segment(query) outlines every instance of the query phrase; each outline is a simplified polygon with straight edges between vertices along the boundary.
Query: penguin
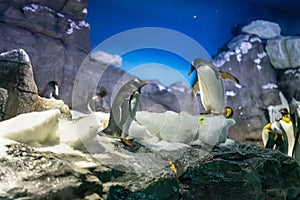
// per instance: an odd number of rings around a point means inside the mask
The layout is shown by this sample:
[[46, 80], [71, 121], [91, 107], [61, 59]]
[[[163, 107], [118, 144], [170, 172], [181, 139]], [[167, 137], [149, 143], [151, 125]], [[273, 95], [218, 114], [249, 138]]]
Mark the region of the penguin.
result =
[[262, 136], [263, 144], [265, 148], [274, 149], [274, 148], [277, 149], [282, 152], [282, 153], [287, 155], [288, 153], [288, 146], [287, 135], [285, 131], [282, 127], [279, 122], [275, 121], [273, 123], [269, 123], [263, 128], [262, 132]]
[[[211, 63], [201, 58], [198, 58], [194, 60], [193, 59], [190, 70], [188, 74], [189, 75], [195, 70], [197, 70], [198, 81], [194, 84], [192, 93], [193, 93], [194, 98], [200, 88], [200, 93], [201, 101], [206, 111], [202, 114], [221, 114], [225, 111], [225, 116], [229, 116], [232, 114], [232, 110], [229, 106], [225, 109], [225, 99], [224, 88], [223, 84], [222, 79], [228, 79], [238, 84], [239, 84], [239, 80], [236, 77], [229, 73], [221, 71]], [[227, 112], [231, 112], [228, 114]]]
[[49, 82], [48, 82], [43, 92], [42, 96], [49, 99], [59, 99], [59, 92], [58, 83], [55, 81], [51, 81]]
[[286, 133], [287, 137], [288, 145], [288, 153], [287, 155], [291, 157], [293, 156], [294, 147], [295, 141], [294, 128], [293, 123], [290, 118], [289, 116], [289, 112], [287, 108], [283, 108], [278, 111], [281, 113], [282, 117], [279, 121], [280, 124]]
[[137, 78], [130, 81], [123, 86], [115, 97], [111, 108], [109, 122], [107, 127], [102, 131], [105, 133], [112, 136], [116, 136], [120, 138], [123, 143], [128, 146], [132, 146], [131, 142], [125, 138], [129, 135], [128, 132], [131, 122], [134, 120], [138, 106], [141, 89], [144, 86], [152, 82], [149, 81], [143, 81]]

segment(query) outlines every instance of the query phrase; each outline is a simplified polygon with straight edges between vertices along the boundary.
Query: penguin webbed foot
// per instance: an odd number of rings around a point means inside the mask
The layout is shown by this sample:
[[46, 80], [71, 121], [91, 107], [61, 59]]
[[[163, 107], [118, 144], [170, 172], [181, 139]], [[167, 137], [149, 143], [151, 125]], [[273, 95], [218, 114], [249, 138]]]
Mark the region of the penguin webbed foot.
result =
[[121, 144], [122, 142], [125, 146], [132, 147], [133, 147], [133, 143], [132, 143], [134, 139], [130, 139], [120, 138]]
[[207, 115], [212, 114], [211, 110], [206, 110], [205, 112], [201, 112], [200, 115]]

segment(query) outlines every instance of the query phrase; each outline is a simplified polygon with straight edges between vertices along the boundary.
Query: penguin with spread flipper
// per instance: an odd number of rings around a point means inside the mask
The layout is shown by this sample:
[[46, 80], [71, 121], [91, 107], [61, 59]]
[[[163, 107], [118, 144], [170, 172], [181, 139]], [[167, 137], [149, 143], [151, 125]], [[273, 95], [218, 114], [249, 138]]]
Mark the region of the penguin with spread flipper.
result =
[[150, 83], [150, 81], [144, 81], [137, 79], [133, 79], [124, 85], [120, 90], [116, 96], [114, 100], [111, 108], [109, 122], [107, 127], [102, 131], [108, 135], [120, 137], [121, 140], [125, 145], [132, 146], [131, 142], [125, 138], [129, 135], [128, 132], [131, 122], [134, 120], [138, 106], [141, 89], [144, 86]]
[[188, 74], [190, 75], [195, 69], [197, 72], [198, 81], [194, 84], [192, 93], [195, 97], [197, 92], [200, 88], [200, 93], [201, 101], [206, 111], [202, 114], [211, 114], [209, 113], [218, 114], [222, 114], [225, 112], [224, 116], [229, 117], [232, 113], [232, 109], [228, 106], [225, 110], [225, 98], [223, 82], [221, 81], [228, 79], [238, 84], [239, 84], [239, 80], [236, 77], [229, 73], [221, 71], [211, 63], [201, 58], [196, 58], [198, 59], [193, 60], [190, 70]]

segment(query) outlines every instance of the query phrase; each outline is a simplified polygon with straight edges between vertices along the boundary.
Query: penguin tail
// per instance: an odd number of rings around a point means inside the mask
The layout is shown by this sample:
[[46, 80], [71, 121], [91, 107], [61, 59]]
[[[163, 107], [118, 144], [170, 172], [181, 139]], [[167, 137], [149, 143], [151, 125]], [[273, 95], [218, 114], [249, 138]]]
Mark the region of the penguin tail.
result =
[[231, 118], [233, 115], [233, 109], [231, 107], [227, 106], [226, 105], [225, 110], [223, 114], [225, 118]]

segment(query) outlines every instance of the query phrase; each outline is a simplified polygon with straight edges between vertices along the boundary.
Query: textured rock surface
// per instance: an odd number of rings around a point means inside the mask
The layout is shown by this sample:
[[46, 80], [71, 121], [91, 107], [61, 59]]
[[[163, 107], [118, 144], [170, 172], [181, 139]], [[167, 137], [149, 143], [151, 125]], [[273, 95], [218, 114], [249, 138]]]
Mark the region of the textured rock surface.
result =
[[250, 24], [243, 27], [242, 30], [244, 32], [248, 34], [251, 34], [256, 35], [261, 38], [268, 39], [280, 36], [281, 29], [279, 25], [275, 23], [267, 21], [259, 20], [257, 20], [250, 23]]
[[59, 0], [55, 1], [45, 0], [18, 0], [12, 1], [8, 0], [0, 1], [0, 52], [8, 51], [18, 48], [24, 49], [28, 54], [31, 60], [35, 77], [39, 92], [42, 92], [48, 82], [54, 80], [60, 85], [61, 97], [69, 106], [71, 102], [72, 88], [76, 73], [82, 61], [90, 51], [89, 29], [89, 25], [84, 21], [86, 17], [88, 2], [87, 0], [75, 1], [77, 0]]
[[[266, 150], [256, 146], [235, 143], [231, 146], [217, 147], [203, 157], [199, 153], [199, 149], [190, 147], [184, 150], [176, 151], [168, 155], [165, 151], [154, 152], [143, 146], [133, 149], [116, 144], [114, 152], [120, 156], [125, 155], [131, 161], [119, 160], [117, 169], [109, 165], [104, 165], [89, 154], [79, 153], [75, 151], [67, 153], [54, 153], [50, 151], [37, 149], [24, 145], [2, 140], [0, 168], [2, 172], [0, 176], [2, 181], [0, 198], [5, 199], [25, 198], [36, 199], [86, 199], [94, 197], [100, 199], [206, 199], [210, 200], [221, 199], [284, 199], [297, 200], [300, 196], [300, 168], [294, 160], [274, 150]], [[173, 163], [177, 170], [176, 174], [171, 170], [168, 163], [172, 158], [171, 154], [177, 156]], [[143, 160], [144, 156], [153, 160], [145, 160], [144, 169], [141, 168], [137, 160]], [[155, 160], [166, 164], [158, 169]], [[107, 152], [107, 156], [111, 156], [112, 152]], [[131, 171], [125, 170], [130, 166]]]
[[241, 35], [235, 38], [227, 44], [227, 51], [222, 52], [214, 58], [214, 62], [222, 70], [234, 74], [240, 81], [241, 86], [237, 86], [229, 82], [225, 82], [225, 86], [227, 105], [233, 108], [234, 112], [233, 118], [237, 121], [236, 125], [230, 129], [230, 137], [240, 141], [254, 141], [261, 140], [261, 131], [263, 127], [268, 121], [267, 114], [266, 116], [268, 106], [281, 104], [279, 96], [279, 91], [276, 78], [276, 73], [271, 65], [263, 45], [257, 36]]
[[40, 111], [52, 109], [56, 108], [60, 109], [61, 113], [71, 119], [71, 115], [68, 106], [64, 104], [64, 102], [60, 100], [52, 100], [39, 97], [37, 87], [34, 78], [31, 63], [29, 58], [26, 52], [21, 49], [14, 50], [0, 54], [0, 88], [2, 88], [1, 97], [1, 117], [3, 120], [11, 118], [17, 115], [22, 113], [26, 113], [34, 111]]
[[275, 39], [271, 39], [267, 41], [266, 50], [272, 64], [276, 69], [280, 69], [295, 68], [300, 67], [300, 60], [299, 56], [300, 50], [300, 38], [298, 37], [283, 37]]

